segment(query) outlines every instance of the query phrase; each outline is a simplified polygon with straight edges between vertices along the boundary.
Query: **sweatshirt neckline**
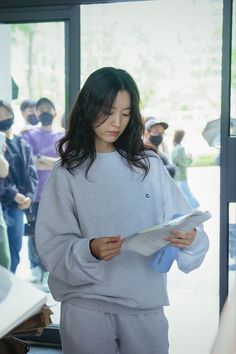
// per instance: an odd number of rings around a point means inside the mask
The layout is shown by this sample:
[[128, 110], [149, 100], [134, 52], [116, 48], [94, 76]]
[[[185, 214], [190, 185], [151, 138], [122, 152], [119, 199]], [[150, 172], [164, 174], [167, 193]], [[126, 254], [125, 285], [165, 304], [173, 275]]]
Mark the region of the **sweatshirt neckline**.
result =
[[119, 153], [115, 150], [116, 151], [106, 152], [96, 152], [96, 157], [103, 158], [107, 158], [117, 156]]

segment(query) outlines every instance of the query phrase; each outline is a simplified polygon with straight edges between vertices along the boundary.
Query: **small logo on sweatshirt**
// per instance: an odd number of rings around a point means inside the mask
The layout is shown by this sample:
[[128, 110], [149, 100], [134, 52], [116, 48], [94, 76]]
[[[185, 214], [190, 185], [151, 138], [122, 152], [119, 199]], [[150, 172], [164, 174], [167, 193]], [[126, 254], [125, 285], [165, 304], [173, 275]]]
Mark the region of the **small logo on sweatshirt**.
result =
[[148, 192], [146, 195], [146, 198], [150, 198], [151, 196]]

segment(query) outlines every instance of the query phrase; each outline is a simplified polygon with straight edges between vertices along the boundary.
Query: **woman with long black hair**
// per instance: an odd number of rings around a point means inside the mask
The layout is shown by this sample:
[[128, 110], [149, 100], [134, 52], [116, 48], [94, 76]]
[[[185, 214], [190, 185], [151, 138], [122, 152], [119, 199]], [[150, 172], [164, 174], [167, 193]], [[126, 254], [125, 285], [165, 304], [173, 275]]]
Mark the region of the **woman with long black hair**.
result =
[[[60, 327], [64, 354], [114, 354], [118, 352], [122, 354], [168, 354], [168, 324], [162, 307], [168, 304], [166, 281], [166, 274], [155, 271], [151, 266], [152, 257], [146, 257], [122, 247], [124, 238], [145, 228], [171, 219], [174, 214], [184, 214], [190, 212], [190, 208], [155, 152], [146, 148], [142, 140], [144, 129], [139, 107], [139, 91], [133, 79], [125, 70], [109, 67], [96, 70], [89, 76], [79, 94], [71, 111], [68, 132], [61, 140], [59, 146], [60, 161], [55, 165], [44, 189], [40, 202], [36, 228], [36, 245], [40, 256], [49, 273], [49, 286], [55, 299], [62, 303]], [[175, 232], [166, 239], [179, 248], [177, 261], [179, 268], [186, 273], [201, 265], [208, 247], [208, 239], [201, 227], [185, 233]]]

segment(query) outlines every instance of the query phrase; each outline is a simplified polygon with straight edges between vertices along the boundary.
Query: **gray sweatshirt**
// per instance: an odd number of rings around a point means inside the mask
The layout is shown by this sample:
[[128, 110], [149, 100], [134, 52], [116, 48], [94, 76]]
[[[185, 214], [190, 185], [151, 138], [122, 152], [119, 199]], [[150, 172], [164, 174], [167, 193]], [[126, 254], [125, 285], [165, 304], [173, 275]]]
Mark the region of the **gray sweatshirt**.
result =
[[[166, 274], [155, 271], [151, 266], [152, 256], [146, 257], [127, 249], [121, 248], [121, 254], [108, 261], [98, 260], [92, 256], [89, 247], [89, 240], [98, 237], [120, 235], [124, 237], [156, 224], [170, 220], [174, 214], [184, 214], [190, 212], [191, 208], [166, 170], [158, 156], [152, 152], [150, 156], [150, 170], [147, 176], [143, 179], [143, 175], [138, 170], [132, 171], [117, 152], [98, 153], [95, 161], [92, 165], [86, 179], [85, 174], [86, 164], [76, 169], [73, 175], [57, 162], [44, 188], [40, 203], [36, 227], [36, 246], [42, 261], [50, 273], [49, 278], [49, 284], [53, 297], [59, 301], [67, 301], [82, 307], [113, 313], [134, 313], [138, 311], [151, 311], [168, 304], [166, 281]], [[189, 247], [179, 252], [177, 262], [179, 268], [186, 273], [200, 266], [208, 248], [208, 239], [202, 228], [198, 228], [195, 239]]]

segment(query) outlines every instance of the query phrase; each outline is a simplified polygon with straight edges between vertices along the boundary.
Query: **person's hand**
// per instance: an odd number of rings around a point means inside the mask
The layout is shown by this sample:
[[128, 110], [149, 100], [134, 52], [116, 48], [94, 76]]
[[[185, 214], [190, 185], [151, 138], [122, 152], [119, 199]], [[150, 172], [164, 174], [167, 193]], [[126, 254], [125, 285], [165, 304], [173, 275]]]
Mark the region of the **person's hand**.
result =
[[106, 237], [96, 238], [90, 241], [90, 250], [93, 256], [98, 259], [103, 260], [109, 260], [115, 256], [118, 256], [120, 253], [120, 251], [123, 240], [120, 236], [113, 236], [111, 237]]
[[32, 202], [31, 198], [27, 197], [26, 196], [22, 204], [19, 205], [19, 208], [23, 210], [29, 208], [29, 206], [30, 206]]
[[193, 229], [188, 232], [184, 233], [177, 230], [173, 230], [169, 236], [164, 238], [166, 239], [164, 240], [170, 241], [172, 245], [176, 246], [180, 248], [185, 248], [189, 246], [193, 241], [196, 235], [196, 231], [197, 230]]
[[17, 193], [15, 196], [14, 201], [18, 204], [20, 205], [24, 203], [25, 197], [26, 199], [25, 195], [21, 194], [22, 193]]

